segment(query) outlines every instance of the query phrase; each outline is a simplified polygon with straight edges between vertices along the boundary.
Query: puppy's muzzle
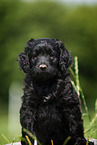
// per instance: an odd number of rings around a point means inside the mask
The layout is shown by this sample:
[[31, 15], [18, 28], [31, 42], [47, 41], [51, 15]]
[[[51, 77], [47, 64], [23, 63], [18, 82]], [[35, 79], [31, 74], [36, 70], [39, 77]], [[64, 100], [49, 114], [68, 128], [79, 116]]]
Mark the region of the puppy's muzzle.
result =
[[45, 64], [40, 64], [39, 67], [42, 71], [46, 70], [48, 66]]

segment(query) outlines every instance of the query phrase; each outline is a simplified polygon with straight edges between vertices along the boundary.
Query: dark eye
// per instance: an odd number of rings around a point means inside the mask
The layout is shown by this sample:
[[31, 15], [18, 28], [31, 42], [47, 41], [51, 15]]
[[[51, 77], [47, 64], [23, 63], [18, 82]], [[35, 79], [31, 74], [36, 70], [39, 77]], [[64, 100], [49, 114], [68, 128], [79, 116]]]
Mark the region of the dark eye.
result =
[[32, 57], [33, 59], [37, 59], [37, 55], [33, 55]]

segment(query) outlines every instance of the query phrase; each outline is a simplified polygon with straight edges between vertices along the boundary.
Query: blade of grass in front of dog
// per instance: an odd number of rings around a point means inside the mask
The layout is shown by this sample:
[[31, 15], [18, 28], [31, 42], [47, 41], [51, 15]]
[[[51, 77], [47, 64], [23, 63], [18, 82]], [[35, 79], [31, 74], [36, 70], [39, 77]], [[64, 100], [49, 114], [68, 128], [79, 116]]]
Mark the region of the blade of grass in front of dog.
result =
[[26, 129], [24, 127], [23, 131], [27, 133], [33, 140], [37, 140], [38, 145], [42, 145], [37, 139], [35, 135], [34, 135]]
[[51, 140], [51, 145], [55, 145], [53, 143], [53, 140]]
[[69, 67], [69, 71], [70, 71], [74, 79], [75, 79], [75, 75], [74, 72], [71, 67]]
[[29, 145], [31, 145], [31, 142], [28, 136], [27, 135], [25, 136], [27, 141]]
[[27, 133], [34, 141], [36, 138], [33, 134], [26, 129], [24, 127], [23, 131]]
[[20, 137], [20, 140], [26, 143], [27, 141], [25, 137]]
[[89, 139], [87, 139], [86, 144], [87, 145], [88, 145], [89, 141]]
[[70, 136], [68, 137], [67, 137], [63, 144], [64, 145], [66, 145], [71, 138]]
[[2, 136], [8, 143], [9, 145], [10, 142], [5, 136], [3, 133]]

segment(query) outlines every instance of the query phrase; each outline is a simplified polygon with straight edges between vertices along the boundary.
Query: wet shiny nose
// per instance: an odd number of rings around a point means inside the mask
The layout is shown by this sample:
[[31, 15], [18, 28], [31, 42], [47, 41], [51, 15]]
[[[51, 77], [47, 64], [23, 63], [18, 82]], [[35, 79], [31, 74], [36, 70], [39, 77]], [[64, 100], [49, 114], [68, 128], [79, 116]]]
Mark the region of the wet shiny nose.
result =
[[40, 64], [39, 67], [43, 72], [47, 67], [47, 65], [45, 64]]

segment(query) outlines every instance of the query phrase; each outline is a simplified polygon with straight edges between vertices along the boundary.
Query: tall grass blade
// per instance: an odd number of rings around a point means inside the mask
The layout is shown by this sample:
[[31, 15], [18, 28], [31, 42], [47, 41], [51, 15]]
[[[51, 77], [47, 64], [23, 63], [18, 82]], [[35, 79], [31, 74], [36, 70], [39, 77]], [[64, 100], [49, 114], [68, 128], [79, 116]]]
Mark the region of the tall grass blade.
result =
[[95, 111], [97, 114], [97, 100], [96, 98], [95, 107]]
[[85, 109], [87, 115], [90, 121], [91, 121], [89, 114], [88, 108], [86, 102], [84, 94], [81, 87], [80, 86], [80, 91], [83, 102]]
[[67, 137], [63, 144], [64, 145], [66, 145], [71, 138], [70, 136], [68, 137]]
[[69, 70], [75, 80], [75, 74], [71, 67], [69, 67]]
[[70, 67], [69, 70], [71, 73], [75, 81], [75, 83], [72, 81], [71, 81], [76, 90], [79, 97], [81, 96], [79, 95], [81, 95], [83, 102], [86, 113], [88, 116], [90, 121], [89, 112], [88, 114], [88, 109], [85, 99], [82, 89], [80, 84], [79, 75], [78, 63], [78, 59], [76, 56], [74, 59], [75, 73]]
[[42, 145], [39, 141], [39, 139], [38, 141], [35, 135], [34, 135], [26, 129], [24, 127], [23, 131], [27, 133], [33, 140], [37, 140], [38, 145]]
[[76, 86], [76, 90], [79, 97], [80, 95], [80, 89], [79, 78], [78, 71], [79, 73], [78, 66], [78, 57], [75, 57], [75, 76]]
[[53, 140], [51, 140], [51, 145], [54, 145]]
[[89, 141], [89, 139], [87, 139], [86, 145], [88, 145]]
[[11, 142], [6, 138], [4, 134], [2, 134], [2, 137], [9, 143]]
[[31, 142], [28, 136], [27, 135], [25, 136], [27, 141], [29, 145], [31, 145]]

